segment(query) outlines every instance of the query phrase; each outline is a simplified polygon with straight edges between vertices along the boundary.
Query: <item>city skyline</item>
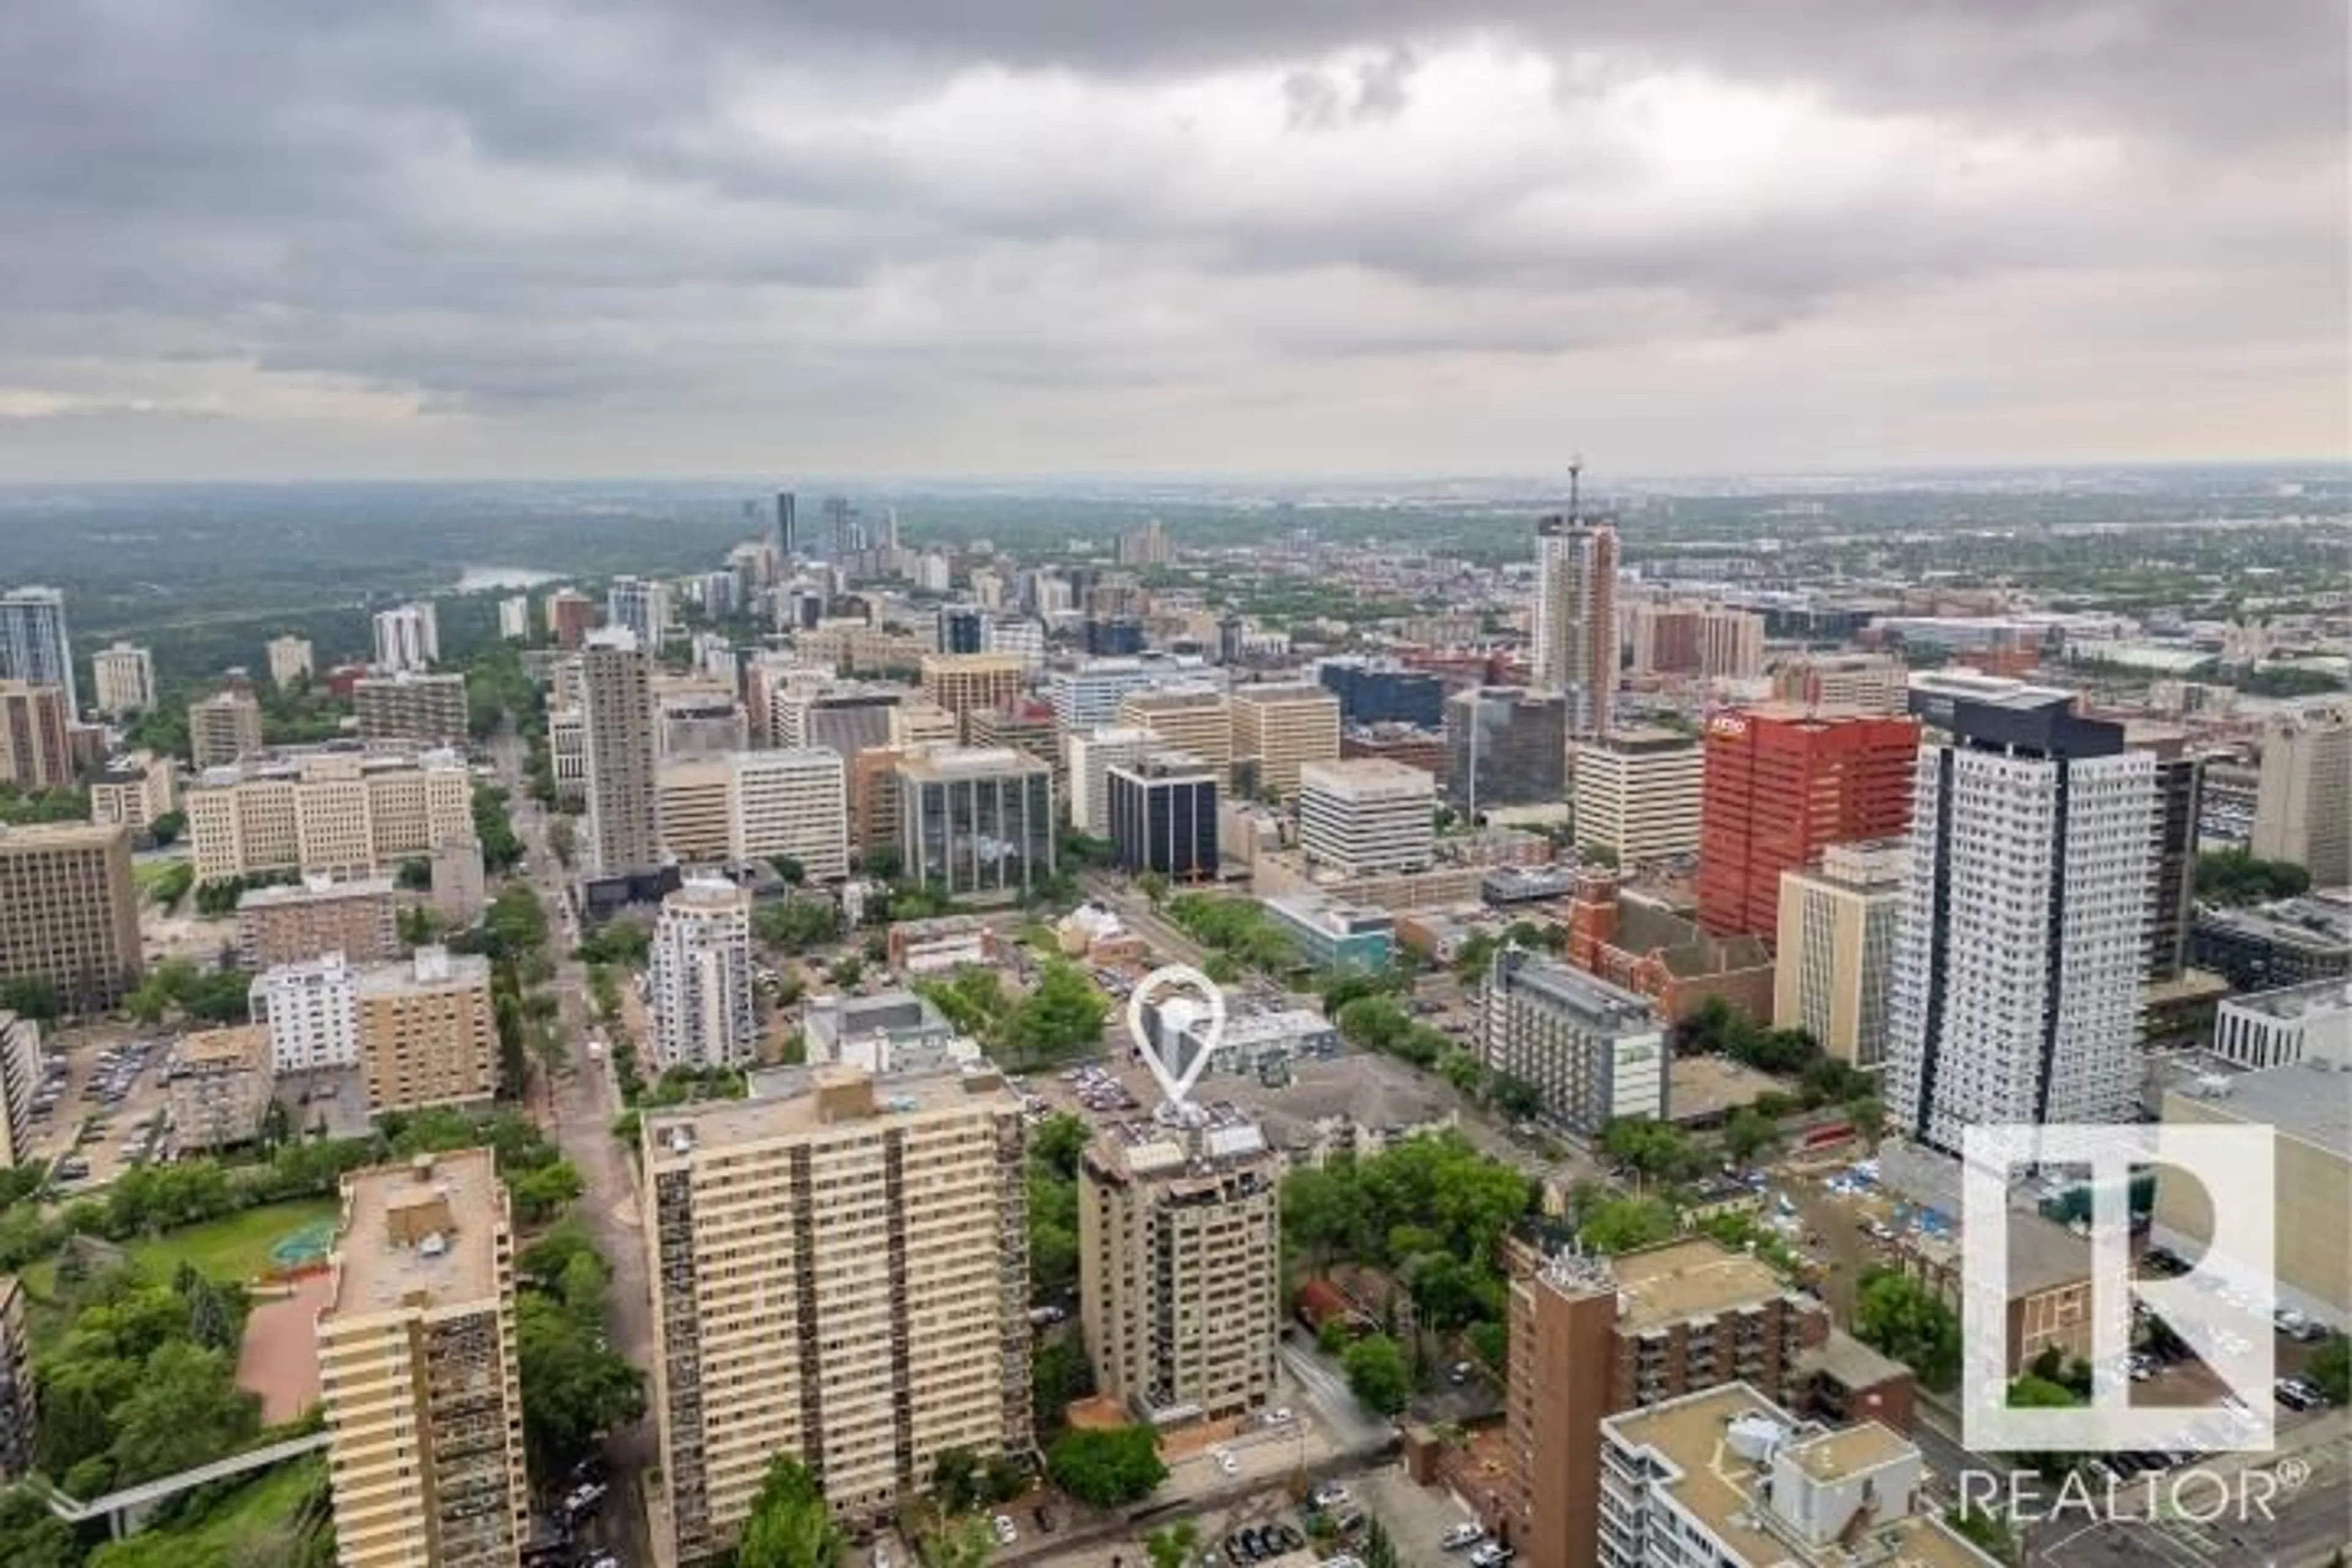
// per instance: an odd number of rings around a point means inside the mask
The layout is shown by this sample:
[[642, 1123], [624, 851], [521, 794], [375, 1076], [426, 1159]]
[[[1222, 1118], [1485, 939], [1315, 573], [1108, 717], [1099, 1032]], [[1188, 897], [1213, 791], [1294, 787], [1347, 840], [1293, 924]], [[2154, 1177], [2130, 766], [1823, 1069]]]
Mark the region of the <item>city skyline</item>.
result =
[[214, 3], [137, 31], [86, 7], [35, 7], [22, 27], [0, 190], [16, 237], [0, 380], [0, 479], [683, 474], [831, 468], [865, 472], [1144, 472], [1550, 471], [1570, 431], [1624, 472], [2337, 455], [2347, 423], [2343, 16], [2316, 4], [2266, 7], [2260, 18], [1997, 16], [1958, 5], [1729, 20], [1610, 5], [1569, 21], [1508, 4], [1141, 13], [1115, 28], [1043, 7], [969, 15], [657, 7], [613, 0], [564, 14], [256, 16]]

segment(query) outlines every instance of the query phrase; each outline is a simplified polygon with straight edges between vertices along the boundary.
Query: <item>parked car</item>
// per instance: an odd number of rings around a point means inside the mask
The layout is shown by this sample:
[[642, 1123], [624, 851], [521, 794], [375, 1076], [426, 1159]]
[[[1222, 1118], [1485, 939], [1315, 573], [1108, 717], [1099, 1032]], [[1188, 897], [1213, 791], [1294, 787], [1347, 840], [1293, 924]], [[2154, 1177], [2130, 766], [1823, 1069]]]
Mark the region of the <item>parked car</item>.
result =
[[1460, 1550], [1476, 1545], [1485, 1539], [1485, 1531], [1477, 1523], [1470, 1521], [1462, 1521], [1447, 1528], [1439, 1538], [1441, 1548], [1447, 1551]]
[[1317, 1487], [1311, 1494], [1311, 1500], [1318, 1509], [1335, 1509], [1350, 1501], [1350, 1493], [1343, 1484], [1328, 1482]]
[[1468, 1560], [1474, 1568], [1499, 1568], [1512, 1561], [1515, 1554], [1511, 1549], [1493, 1542], [1486, 1542], [1473, 1549]]
[[992, 1531], [997, 1542], [1002, 1545], [1010, 1545], [1018, 1539], [1017, 1529], [1013, 1520], [1007, 1515], [998, 1514], [992, 1519]]

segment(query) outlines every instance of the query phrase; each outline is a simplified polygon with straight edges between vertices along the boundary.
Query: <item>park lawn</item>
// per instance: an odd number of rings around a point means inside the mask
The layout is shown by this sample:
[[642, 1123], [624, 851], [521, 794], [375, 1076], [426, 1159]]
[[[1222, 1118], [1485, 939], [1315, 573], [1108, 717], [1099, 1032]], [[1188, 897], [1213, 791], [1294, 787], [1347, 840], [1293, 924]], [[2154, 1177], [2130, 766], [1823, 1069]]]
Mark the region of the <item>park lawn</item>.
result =
[[156, 1278], [168, 1279], [185, 1260], [208, 1277], [226, 1281], [247, 1281], [273, 1266], [273, 1248], [295, 1231], [338, 1217], [339, 1205], [334, 1199], [320, 1198], [291, 1201], [249, 1209], [215, 1220], [131, 1242], [127, 1247], [131, 1258]]

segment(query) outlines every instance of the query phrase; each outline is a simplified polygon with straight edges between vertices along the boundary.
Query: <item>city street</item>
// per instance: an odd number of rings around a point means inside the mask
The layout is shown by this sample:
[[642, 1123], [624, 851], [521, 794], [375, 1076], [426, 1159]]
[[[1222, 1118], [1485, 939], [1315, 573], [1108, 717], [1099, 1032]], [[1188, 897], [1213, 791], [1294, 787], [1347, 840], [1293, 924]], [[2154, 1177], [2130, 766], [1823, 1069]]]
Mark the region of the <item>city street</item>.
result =
[[[564, 898], [564, 871], [548, 844], [548, 818], [526, 791], [521, 742], [510, 731], [502, 731], [490, 744], [502, 782], [509, 789], [512, 824], [529, 851], [525, 875], [548, 911], [550, 950], [557, 973], [549, 987], [560, 1001], [560, 1026], [572, 1052], [569, 1066], [534, 1097], [536, 1108], [568, 1161], [579, 1171], [584, 1190], [572, 1209], [586, 1226], [611, 1272], [607, 1329], [614, 1350], [645, 1373], [650, 1405], [655, 1350], [646, 1260], [634, 1173], [627, 1152], [609, 1129], [623, 1109], [606, 1059], [593, 1059], [586, 1051], [591, 1023], [584, 966], [571, 956], [578, 935]], [[625, 1564], [667, 1563], [667, 1531], [653, 1531], [643, 1498], [635, 1485], [615, 1485], [588, 1534], [621, 1553]], [[612, 1436], [605, 1447], [614, 1478], [641, 1481], [660, 1468], [656, 1428], [649, 1412], [646, 1419]]]

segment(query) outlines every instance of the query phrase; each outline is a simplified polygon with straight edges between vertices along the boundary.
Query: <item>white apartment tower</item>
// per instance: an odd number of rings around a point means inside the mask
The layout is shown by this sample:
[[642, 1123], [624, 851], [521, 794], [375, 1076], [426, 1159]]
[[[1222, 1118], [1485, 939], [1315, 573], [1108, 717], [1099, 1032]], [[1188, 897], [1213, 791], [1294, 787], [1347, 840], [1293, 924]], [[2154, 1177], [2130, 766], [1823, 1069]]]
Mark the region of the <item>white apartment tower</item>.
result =
[[503, 641], [528, 641], [530, 632], [530, 600], [528, 595], [515, 595], [501, 600], [499, 606], [499, 635]]
[[1955, 702], [1950, 742], [1921, 751], [1907, 883], [1889, 994], [1885, 1102], [1892, 1124], [1936, 1148], [1957, 1152], [1964, 1129], [1978, 1124], [2116, 1122], [2132, 1119], [2139, 1089], [2138, 1035], [2153, 877], [2151, 820], [2158, 805], [2154, 756], [2126, 750], [2122, 726], [2075, 717], [2069, 694], [2026, 689], [2001, 698]]
[[415, 602], [374, 614], [373, 620], [374, 666], [386, 673], [425, 669], [439, 658], [436, 613], [431, 601]]
[[1064, 752], [1068, 785], [1068, 805], [1073, 829], [1099, 837], [1108, 831], [1108, 773], [1112, 767], [1139, 765], [1164, 744], [1157, 732], [1147, 728], [1106, 726], [1064, 735]]
[[637, 640], [626, 631], [612, 630], [590, 635], [579, 658], [583, 718], [582, 735], [586, 806], [585, 865], [592, 873], [613, 876], [648, 868], [660, 864], [661, 846], [658, 826], [656, 728], [649, 661]]
[[615, 578], [607, 588], [606, 625], [632, 632], [644, 648], [657, 649], [667, 634], [670, 615], [670, 596], [666, 584], [633, 576]]
[[758, 1029], [752, 984], [749, 894], [727, 880], [716, 878], [689, 880], [664, 900], [652, 940], [648, 984], [652, 1055], [658, 1068], [736, 1067], [749, 1064], [757, 1053]]
[[77, 682], [62, 593], [55, 588], [30, 585], [12, 590], [0, 590], [0, 679], [64, 688], [70, 714], [79, 715]]
[[1582, 518], [1572, 492], [1569, 512], [1541, 519], [1537, 531], [1537, 592], [1531, 687], [1561, 693], [1567, 699], [1569, 732], [1572, 738], [1607, 731], [1619, 679], [1619, 638], [1615, 599], [1618, 541], [1613, 526]]
[[1299, 842], [1311, 861], [1335, 868], [1348, 877], [1428, 868], [1433, 858], [1435, 780], [1428, 772], [1387, 759], [1363, 758], [1304, 763], [1299, 770]]
[[313, 961], [276, 966], [257, 976], [249, 989], [249, 1007], [254, 1023], [268, 1029], [273, 1073], [282, 1074], [356, 1066], [359, 1060], [358, 975], [341, 952]]
[[2339, 700], [2271, 723], [2263, 737], [2251, 849], [2258, 857], [2289, 861], [2305, 868], [2315, 888], [2330, 888], [2352, 882], [2352, 704]]
[[152, 654], [148, 648], [119, 640], [93, 655], [93, 675], [98, 711], [110, 718], [146, 710], [155, 705], [155, 686]]

